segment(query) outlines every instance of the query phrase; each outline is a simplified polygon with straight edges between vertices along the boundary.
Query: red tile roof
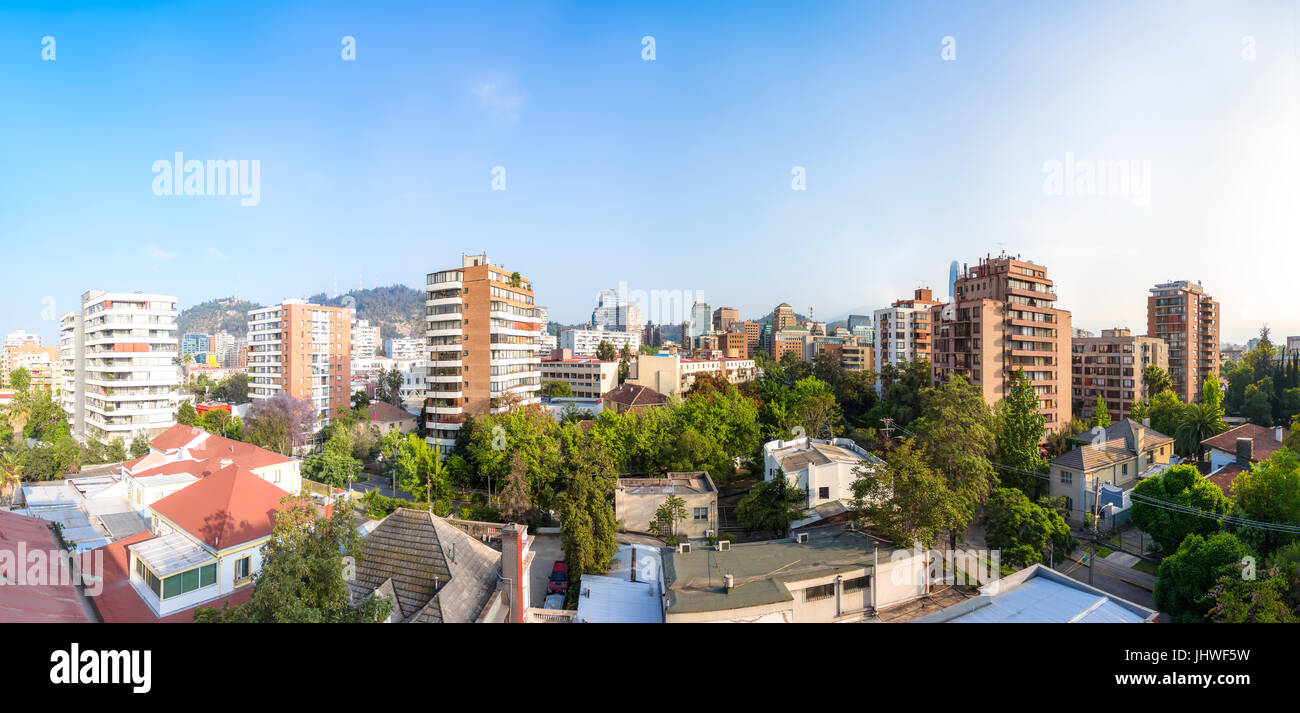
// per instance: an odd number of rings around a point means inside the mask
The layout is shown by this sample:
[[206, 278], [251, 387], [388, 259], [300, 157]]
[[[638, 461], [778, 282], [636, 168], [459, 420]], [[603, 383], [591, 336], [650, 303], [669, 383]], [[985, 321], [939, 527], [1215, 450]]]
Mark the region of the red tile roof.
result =
[[245, 469], [230, 465], [152, 504], [153, 510], [187, 532], [219, 550], [256, 540], [269, 535], [274, 525], [275, 512], [283, 508], [280, 500], [286, 496], [286, 492]]
[[0, 552], [9, 553], [0, 557], [0, 579], [5, 580], [0, 586], [0, 623], [37, 622], [89, 622], [93, 619], [73, 584], [17, 584], [26, 580], [25, 571], [11, 571], [15, 567], [28, 567], [18, 556], [18, 547], [23, 546], [26, 555], [38, 550], [52, 552], [60, 550], [47, 521], [6, 511], [0, 511]]
[[[146, 530], [95, 550], [103, 553], [104, 580], [103, 589], [98, 596], [92, 598], [92, 602], [105, 622], [116, 623], [158, 622], [171, 623], [191, 623], [197, 606], [159, 618], [144, 601], [130, 582], [130, 556], [128, 550], [129, 545], [152, 539], [153, 535]], [[245, 602], [251, 597], [253, 586], [245, 586], [230, 595], [198, 606], [215, 606], [219, 610], [228, 601], [232, 607]]]
[[176, 424], [153, 439], [151, 445], [154, 449], [165, 452], [188, 446], [190, 456], [197, 460], [212, 458], [229, 458], [242, 468], [253, 469], [291, 461], [292, 459], [254, 445], [212, 434], [198, 428]]
[[177, 423], [154, 438], [151, 442], [152, 447], [161, 451], [170, 451], [188, 444], [206, 432], [201, 429]]
[[668, 398], [663, 394], [645, 386], [626, 383], [608, 392], [603, 396], [604, 400], [632, 407], [664, 405], [668, 403]]
[[1231, 486], [1237, 477], [1246, 470], [1235, 462], [1224, 466], [1206, 476], [1206, 479], [1221, 489], [1226, 496], [1232, 498]]
[[[1236, 442], [1238, 438], [1253, 438], [1251, 462], [1259, 462], [1267, 459], [1277, 450], [1283, 447], [1283, 442], [1277, 439], [1276, 428], [1267, 428], [1253, 424], [1245, 424], [1202, 441], [1202, 445], [1222, 451], [1236, 457]], [[1283, 428], [1282, 430], [1284, 439], [1288, 430]]]

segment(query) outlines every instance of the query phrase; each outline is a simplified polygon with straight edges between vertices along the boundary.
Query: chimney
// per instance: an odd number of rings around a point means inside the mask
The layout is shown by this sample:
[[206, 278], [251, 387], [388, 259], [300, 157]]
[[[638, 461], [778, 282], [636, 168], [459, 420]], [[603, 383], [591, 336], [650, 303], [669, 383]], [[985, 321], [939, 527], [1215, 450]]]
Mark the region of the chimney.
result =
[[1243, 468], [1249, 468], [1253, 459], [1253, 438], [1236, 438], [1236, 463]]
[[523, 578], [529, 575], [523, 569], [523, 552], [526, 527], [512, 523], [505, 526], [501, 532], [502, 554], [501, 562], [502, 574], [508, 588], [507, 600], [509, 606], [507, 622], [522, 623], [528, 603], [524, 601], [523, 591], [524, 583]]

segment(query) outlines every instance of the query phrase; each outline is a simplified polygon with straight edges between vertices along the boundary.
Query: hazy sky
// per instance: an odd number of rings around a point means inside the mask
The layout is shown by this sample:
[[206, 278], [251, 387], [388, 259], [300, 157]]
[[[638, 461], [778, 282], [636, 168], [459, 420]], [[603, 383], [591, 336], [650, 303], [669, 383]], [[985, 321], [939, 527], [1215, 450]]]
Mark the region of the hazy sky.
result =
[[[54, 338], [58, 317], [87, 289], [175, 293], [183, 306], [232, 293], [262, 303], [365, 283], [423, 285], [426, 273], [458, 265], [461, 252], [482, 252], [531, 278], [539, 300], [559, 322], [585, 320], [601, 288], [694, 290], [751, 318], [783, 301], [827, 319], [886, 305], [924, 283], [945, 295], [948, 264], [1006, 250], [1045, 265], [1077, 327], [1145, 326], [1145, 292], [1158, 280], [1197, 279], [1222, 303], [1225, 339], [1244, 343], [1266, 321], [1278, 335], [1300, 334], [1300, 313], [1290, 301], [1300, 256], [1300, 13], [1295, 2], [1126, 2], [1035, 3], [699, 2], [667, 3], [407, 3], [130, 3], [128, 8], [0, 8], [0, 254], [0, 334], [20, 327]], [[155, 196], [155, 160], [257, 159], [260, 201], [246, 208], [236, 196]], [[1080, 171], [1092, 161], [1117, 161], [1136, 178], [1116, 196], [1073, 179], [1049, 187], [1053, 163]], [[343, 37], [355, 37], [356, 60], [342, 59]], [[505, 167], [506, 191], [491, 190], [496, 166]], [[792, 190], [793, 168], [803, 167], [807, 190]], [[42, 59], [44, 37], [54, 37], [55, 60]], [[642, 59], [646, 35], [654, 37], [655, 60]]]

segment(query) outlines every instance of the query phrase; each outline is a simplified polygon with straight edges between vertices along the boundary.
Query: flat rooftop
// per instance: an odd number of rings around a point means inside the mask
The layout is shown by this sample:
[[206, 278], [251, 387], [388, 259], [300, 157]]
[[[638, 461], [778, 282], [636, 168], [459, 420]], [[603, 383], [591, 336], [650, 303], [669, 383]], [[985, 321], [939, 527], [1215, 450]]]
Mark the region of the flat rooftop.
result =
[[688, 473], [669, 473], [663, 477], [638, 477], [617, 479], [616, 488], [630, 495], [679, 495], [709, 493], [717, 491], [706, 471]]
[[1156, 612], [1119, 598], [1040, 565], [1034, 566], [982, 586], [979, 596], [934, 613], [917, 618], [916, 622], [945, 623], [1142, 623], [1155, 620]]
[[844, 447], [825, 443], [812, 442], [807, 445], [794, 444], [773, 451], [772, 455], [782, 464], [782, 468], [788, 473], [799, 471], [810, 465], [822, 465], [834, 462], [855, 463], [865, 460], [872, 460]]

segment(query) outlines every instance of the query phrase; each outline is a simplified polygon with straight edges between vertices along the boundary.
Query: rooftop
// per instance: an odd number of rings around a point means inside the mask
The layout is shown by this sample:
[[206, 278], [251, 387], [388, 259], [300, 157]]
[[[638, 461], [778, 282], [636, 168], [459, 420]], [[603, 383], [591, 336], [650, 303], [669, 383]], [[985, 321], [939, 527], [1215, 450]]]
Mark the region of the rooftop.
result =
[[219, 551], [268, 536], [273, 529], [275, 512], [282, 508], [281, 499], [287, 496], [284, 491], [243, 468], [231, 465], [154, 503], [152, 510]]
[[1283, 447], [1283, 440], [1289, 431], [1284, 428], [1268, 428], [1248, 423], [1202, 441], [1202, 445], [1222, 451], [1235, 456], [1237, 438], [1252, 438], [1252, 463], [1266, 460], [1277, 450]]
[[[54, 622], [63, 623], [92, 621], [92, 617], [76, 587], [71, 584], [40, 584], [26, 581], [25, 572], [15, 571], [16, 564], [20, 561], [18, 549], [23, 549], [25, 557], [36, 551], [54, 552], [60, 549], [48, 522], [41, 519], [6, 511], [0, 511], [0, 623], [35, 622]], [[20, 581], [26, 583], [21, 586], [15, 586]], [[21, 566], [28, 567], [24, 561]]]
[[662, 495], [671, 494], [678, 495], [717, 492], [708, 473], [700, 470], [700, 472], [671, 472], [662, 477], [643, 477], [617, 478], [616, 489], [621, 490], [630, 495]]
[[913, 620], [919, 623], [1141, 623], [1155, 620], [1156, 612], [1106, 593], [1041, 565], [1034, 565], [1009, 576], [984, 585], [978, 597], [961, 602], [937, 612]]
[[[1138, 453], [1154, 447], [1171, 444], [1172, 438], [1130, 419], [1125, 419], [1108, 426], [1095, 443], [1074, 448], [1050, 461], [1052, 465], [1083, 471], [1089, 471], [1135, 458]], [[1074, 440], [1085, 441], [1095, 437], [1091, 431], [1077, 435]]]

